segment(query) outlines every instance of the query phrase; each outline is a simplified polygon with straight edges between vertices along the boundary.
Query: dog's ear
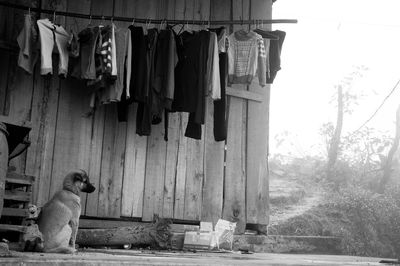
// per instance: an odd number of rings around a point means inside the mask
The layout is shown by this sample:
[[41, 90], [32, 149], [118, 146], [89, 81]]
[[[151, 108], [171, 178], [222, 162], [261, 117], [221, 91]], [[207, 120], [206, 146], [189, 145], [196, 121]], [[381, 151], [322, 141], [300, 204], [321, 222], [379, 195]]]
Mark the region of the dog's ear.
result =
[[82, 173], [76, 172], [78, 173], [74, 173], [73, 182], [79, 182], [77, 181], [84, 182], [83, 176]]

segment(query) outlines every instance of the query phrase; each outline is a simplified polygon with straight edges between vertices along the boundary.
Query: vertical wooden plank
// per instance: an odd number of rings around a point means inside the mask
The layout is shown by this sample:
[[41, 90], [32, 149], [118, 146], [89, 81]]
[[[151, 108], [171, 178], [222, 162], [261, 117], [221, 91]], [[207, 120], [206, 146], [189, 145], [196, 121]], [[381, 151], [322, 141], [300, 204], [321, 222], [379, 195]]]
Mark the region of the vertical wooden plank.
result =
[[[0, 73], [3, 73], [0, 76], [0, 114], [5, 115], [6, 100], [7, 92], [7, 88], [8, 76], [10, 64], [10, 59], [11, 55], [7, 52], [0, 52], [0, 62], [3, 62], [0, 66]], [[0, 39], [8, 42], [12, 42], [12, 31], [14, 27], [14, 9], [6, 7], [0, 7]]]
[[[189, 138], [187, 140], [186, 178], [185, 187], [185, 196], [184, 219], [189, 220], [200, 220], [201, 214], [202, 192], [203, 183], [204, 175], [204, 145], [205, 141], [204, 134], [204, 126], [202, 126], [202, 140], [197, 140]], [[185, 13], [184, 15], [186, 19], [192, 20], [196, 19], [196, 11], [195, 0], [185, 0]], [[198, 29], [198, 27], [194, 27], [191, 25], [190, 27], [193, 29]], [[203, 16], [209, 16], [209, 14], [200, 14]]]
[[[91, 130], [92, 122], [92, 117], [84, 116], [89, 110], [90, 94], [84, 82], [73, 78], [61, 79], [60, 92], [56, 132], [55, 137], [54, 151], [50, 195], [51, 196], [62, 187], [63, 180], [66, 174], [76, 169], [82, 169], [88, 172], [89, 168]], [[86, 13], [90, 11], [90, 1], [80, 1], [74, 0], [68, 2], [67, 10], [71, 12], [82, 12]], [[71, 26], [75, 31], [77, 26], [84, 29], [88, 21], [81, 20], [77, 20], [67, 17], [64, 28], [69, 32]], [[86, 194], [81, 194], [82, 215], [85, 213]]]
[[121, 215], [129, 217], [142, 217], [143, 207], [143, 198], [146, 164], [147, 136], [138, 136], [136, 133], [136, 116], [137, 104], [129, 106], [127, 129], [126, 151], [125, 155], [124, 178], [122, 190], [122, 204]]
[[203, 181], [204, 175], [204, 169], [203, 165], [204, 161], [204, 129], [202, 133], [203, 137], [202, 141], [189, 138], [187, 140], [187, 153], [186, 168], [185, 199], [184, 220], [200, 220], [201, 214], [202, 192]]
[[31, 144], [27, 151], [26, 174], [35, 176], [36, 178], [33, 190], [34, 192], [33, 202], [42, 207], [47, 200], [49, 196], [51, 177], [51, 172], [55, 134], [56, 121], [58, 108], [59, 89], [58, 84], [58, 78], [48, 77], [45, 78], [40, 76], [40, 66], [36, 65], [34, 89], [32, 104], [32, 111], [31, 120], [33, 127], [29, 135]]
[[[197, 0], [185, 0], [184, 3], [184, 18], [189, 20], [193, 20], [195, 15], [195, 1]], [[190, 25], [190, 22], [189, 23]]]
[[175, 0], [175, 14], [174, 12], [175, 19], [179, 20], [182, 19], [186, 19], [185, 16], [185, 0]]
[[[80, 112], [78, 112], [79, 118], [81, 122], [80, 124], [79, 143], [80, 143], [77, 167], [84, 170], [89, 174], [90, 158], [90, 153], [91, 147], [90, 145], [92, 133], [93, 119], [93, 115], [92, 117], [84, 115], [89, 108], [90, 95], [86, 89], [84, 82], [79, 82], [79, 86], [78, 86], [81, 90], [82, 94], [78, 96], [80, 100], [78, 105]], [[82, 12], [89, 13], [91, 8], [91, 0], [83, 0], [85, 1], [77, 0], [69, 0], [68, 3], [68, 11], [73, 12]], [[77, 33], [88, 25], [88, 20], [84, 19], [68, 18], [66, 24], [67, 31], [73, 30]], [[81, 214], [85, 214], [86, 208], [87, 194], [83, 194], [85, 195], [81, 195]]]
[[9, 53], [0, 53], [0, 62], [3, 62], [3, 64], [0, 64], [0, 73], [2, 73], [2, 75], [0, 75], [0, 114], [4, 116], [4, 111], [6, 103], [7, 83], [8, 79], [9, 59], [10, 58]]
[[164, 140], [164, 128], [162, 123], [157, 125], [152, 125], [152, 134], [148, 138], [146, 165], [146, 173], [144, 195], [143, 210], [142, 221], [149, 221], [153, 220], [154, 213], [162, 216], [163, 210], [164, 185], [166, 156], [166, 144]]
[[[8, 83], [6, 95], [7, 96], [6, 103], [5, 114], [16, 119], [28, 121], [30, 118], [31, 104], [33, 88], [33, 75], [28, 74], [21, 68], [17, 66], [18, 58], [18, 54], [11, 54], [8, 67]], [[11, 42], [16, 43], [16, 39], [24, 24], [24, 11], [22, 10], [14, 9], [13, 16], [14, 16], [13, 21], [14, 22], [11, 33]], [[10, 161], [8, 165], [16, 167], [16, 172], [25, 173], [26, 157], [26, 151], [24, 153]], [[18, 0], [17, 4], [31, 6], [37, 6], [37, 1]]]
[[[136, 133], [136, 115], [137, 105], [133, 104], [129, 106], [126, 136], [125, 159], [122, 188], [121, 211], [121, 216], [132, 217], [141, 217], [142, 215], [145, 172], [147, 145], [147, 136], [138, 136]], [[137, 0], [133, 1], [121, 0], [116, 0], [115, 5], [115, 16], [134, 17], [136, 16], [135, 10], [138, 6]], [[132, 23], [118, 23], [118, 27], [127, 27]]]
[[163, 212], [162, 216], [165, 218], [174, 218], [174, 203], [175, 185], [177, 173], [177, 167], [179, 146], [180, 134], [180, 121], [181, 115], [177, 113], [171, 113], [169, 118], [168, 141], [167, 146], [166, 157], [164, 189], [163, 202]]
[[[263, 88], [259, 86], [257, 80], [250, 85], [250, 91], [263, 95], [264, 101], [260, 103], [248, 101], [248, 118], [247, 147], [247, 181], [246, 185], [247, 193], [246, 203], [247, 223], [266, 225], [269, 223], [269, 192], [268, 158], [269, 114], [270, 88], [269, 84]], [[271, 19], [272, 15], [272, 1], [256, 0], [251, 0], [251, 19]], [[258, 114], [263, 114], [262, 116]]]
[[226, 171], [224, 191], [224, 197], [223, 218], [232, 221], [237, 222], [237, 232], [242, 233], [245, 228], [245, 192], [246, 178], [245, 159], [243, 156], [244, 143], [243, 142], [243, 123], [242, 116], [244, 111], [243, 106], [243, 100], [238, 98], [230, 97], [228, 129], [227, 142], [226, 167]]
[[[213, 115], [214, 111], [214, 107], [212, 99], [208, 98], [207, 101], [206, 122], [205, 127], [205, 159], [204, 164], [205, 172], [203, 189], [203, 193], [201, 219], [203, 221], [213, 222], [214, 227], [218, 219], [222, 217], [223, 195], [224, 165], [224, 150], [225, 142], [215, 142], [213, 131], [214, 123], [213, 125], [214, 119]], [[211, 20], [229, 20], [230, 14], [225, 11], [230, 9], [230, 0], [224, 1], [211, 1]]]
[[133, 17], [134, 11], [133, 7], [136, 3], [135, 2], [137, 1], [133, 0], [113, 0], [115, 1], [115, 5], [114, 9], [115, 15], [116, 16]]
[[210, 17], [210, 1], [199, 0], [195, 0], [194, 7], [195, 12], [194, 13], [194, 19], [197, 20], [208, 20]]
[[122, 182], [125, 153], [126, 127], [126, 122], [117, 122], [117, 112], [115, 104], [105, 105], [105, 119], [103, 143], [102, 156], [101, 173], [99, 189], [98, 210], [98, 216], [103, 217], [112, 217], [119, 218], [121, 213], [121, 204]]
[[[15, 17], [14, 15], [15, 9], [7, 7], [0, 7], [0, 36], [1, 40], [3, 40], [9, 42], [13, 40], [14, 21]], [[15, 1], [7, 0], [3, 0], [3, 2], [13, 2]]]
[[[245, 158], [246, 146], [245, 140], [246, 128], [246, 117], [247, 108], [245, 100], [233, 97], [230, 97], [228, 107], [228, 130], [227, 141], [226, 164], [225, 182], [224, 187], [224, 196], [223, 217], [228, 220], [237, 222], [236, 233], [243, 233], [245, 229], [246, 207], [246, 199], [245, 195], [246, 191], [245, 187], [246, 183], [246, 162]], [[249, 12], [249, 0], [233, 0], [231, 9], [233, 19], [244, 19], [248, 18]], [[231, 85], [235, 89], [247, 90], [245, 85]], [[233, 30], [237, 30], [240, 26], [235, 25]]]
[[[110, 125], [106, 123], [106, 114], [108, 111], [105, 106], [99, 106], [95, 112], [93, 122], [93, 129], [91, 141], [90, 159], [89, 164], [89, 174], [92, 183], [96, 186], [96, 190], [92, 193], [87, 195], [86, 210], [85, 214], [88, 216], [108, 216], [108, 201], [105, 200], [106, 196], [103, 195], [110, 189], [107, 183], [107, 179], [109, 178], [111, 161], [106, 161], [106, 165], [103, 165], [104, 161], [104, 149], [111, 149], [110, 145], [112, 145], [111, 138], [113, 137], [112, 132], [108, 132], [107, 144], [105, 144], [104, 138], [106, 134], [105, 131]], [[105, 16], [112, 15], [113, 7], [113, 0], [109, 0], [105, 1], [91, 1], [90, 9], [90, 13], [96, 15], [103, 15]], [[100, 20], [92, 21], [93, 26], [102, 23], [108, 24]], [[103, 173], [104, 168], [107, 168], [108, 172], [107, 173]], [[107, 150], [109, 155], [112, 150]]]
[[[104, 109], [105, 114], [104, 123], [104, 133], [102, 146], [99, 187], [97, 209], [97, 216], [104, 217], [120, 217], [121, 211], [121, 200], [123, 177], [123, 168], [125, 156], [126, 127], [126, 123], [118, 123], [117, 118], [117, 113], [115, 104], [99, 107]], [[107, 0], [109, 1], [93, 2], [91, 6], [91, 10], [92, 14], [98, 14], [106, 16], [109, 16], [113, 14], [113, 0]], [[96, 163], [92, 165], [97, 167], [96, 172], [100, 166]], [[88, 196], [88, 201], [92, 200], [92, 195]], [[87, 207], [93, 204], [88, 202]], [[107, 24], [110, 22], [102, 22]], [[95, 197], [93, 194], [93, 200]]]
[[[32, 111], [31, 120], [33, 125], [35, 125], [30, 134], [30, 138], [32, 144], [27, 151], [27, 166], [26, 173], [35, 176], [36, 180], [34, 188], [34, 201], [39, 206], [43, 206], [48, 199], [51, 185], [54, 150], [56, 123], [57, 123], [58, 105], [60, 86], [59, 78], [55, 75], [48, 77], [42, 77], [40, 74], [40, 65], [38, 62], [35, 72], [35, 78], [32, 105]], [[66, 1], [57, 1], [47, 0], [42, 2], [42, 8], [49, 8], [66, 11]], [[58, 68], [56, 57], [53, 55], [53, 70]]]
[[91, 14], [96, 15], [106, 16], [110, 16], [112, 15], [113, 7], [113, 1], [115, 0], [108, 0], [98, 1], [92, 0], [91, 9]]
[[[177, 113], [170, 113], [169, 117], [168, 138], [166, 154], [165, 175], [164, 185], [163, 206], [163, 211], [162, 216], [165, 218], [174, 218], [174, 210], [175, 190], [177, 173], [178, 155], [180, 136], [181, 130], [180, 126], [181, 120], [181, 114]], [[159, 10], [160, 12], [159, 17], [170, 19], [173, 19], [175, 15], [174, 14], [175, 2], [170, 0], [164, 0], [160, 2]]]
[[188, 138], [185, 137], [184, 134], [187, 124], [188, 118], [188, 113], [181, 113], [180, 116], [179, 126], [178, 127], [179, 131], [178, 153], [176, 175], [175, 187], [174, 214], [174, 219], [184, 219], [185, 197], [186, 178], [187, 150], [187, 142]]
[[[179, 113], [179, 118], [177, 127], [178, 133], [179, 138], [177, 151], [178, 153], [176, 171], [176, 176], [174, 194], [174, 213], [173, 217], [176, 219], [184, 220], [185, 198], [186, 177], [187, 145], [187, 139], [184, 135], [188, 120], [188, 113]], [[174, 19], [180, 20], [181, 19], [185, 19], [185, 0], [175, 0], [174, 7]]]
[[[164, 140], [164, 122], [157, 125], [153, 125], [151, 134], [148, 138], [147, 154], [146, 161], [146, 172], [144, 192], [143, 212], [142, 219], [144, 221], [152, 221], [155, 213], [162, 216], [163, 212], [164, 187], [166, 155], [166, 143]], [[146, 1], [140, 0], [138, 4], [137, 14], [141, 14], [145, 17], [151, 18], [156, 16], [161, 13], [158, 9], [158, 2], [152, 4], [151, 8], [143, 9], [147, 7], [141, 2], [148, 2]], [[152, 5], [157, 4], [155, 7]]]
[[94, 113], [92, 134], [90, 144], [90, 152], [89, 169], [88, 174], [92, 183], [93, 183], [96, 188], [94, 192], [87, 195], [86, 208], [85, 215], [90, 216], [97, 216], [98, 210], [98, 203], [100, 187], [101, 165], [103, 145], [103, 141], [105, 118], [105, 106], [100, 106], [102, 107], [97, 108], [95, 113]]

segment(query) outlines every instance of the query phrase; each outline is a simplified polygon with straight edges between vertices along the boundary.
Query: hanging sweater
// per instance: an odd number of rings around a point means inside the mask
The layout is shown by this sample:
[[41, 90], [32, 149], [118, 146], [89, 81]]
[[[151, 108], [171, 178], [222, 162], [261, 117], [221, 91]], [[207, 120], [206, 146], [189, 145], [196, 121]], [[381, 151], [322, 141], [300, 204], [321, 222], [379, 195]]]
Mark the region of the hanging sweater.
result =
[[228, 84], [251, 84], [255, 76], [258, 76], [260, 86], [266, 85], [266, 54], [263, 39], [260, 35], [254, 32], [247, 32], [243, 30], [235, 32], [228, 37], [229, 46], [228, 47]]

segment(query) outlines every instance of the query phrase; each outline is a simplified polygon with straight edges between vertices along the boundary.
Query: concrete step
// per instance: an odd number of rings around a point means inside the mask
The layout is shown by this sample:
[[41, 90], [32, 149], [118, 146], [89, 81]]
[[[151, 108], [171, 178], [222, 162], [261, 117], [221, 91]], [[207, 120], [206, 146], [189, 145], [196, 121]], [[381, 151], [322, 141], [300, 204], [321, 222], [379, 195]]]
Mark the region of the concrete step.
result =
[[265, 235], [235, 235], [234, 239], [233, 248], [235, 250], [248, 250], [252, 252], [263, 253], [286, 253], [311, 254], [342, 255], [340, 247], [341, 242], [341, 238], [336, 237], [314, 236], [295, 236], [273, 235], [263, 236]]

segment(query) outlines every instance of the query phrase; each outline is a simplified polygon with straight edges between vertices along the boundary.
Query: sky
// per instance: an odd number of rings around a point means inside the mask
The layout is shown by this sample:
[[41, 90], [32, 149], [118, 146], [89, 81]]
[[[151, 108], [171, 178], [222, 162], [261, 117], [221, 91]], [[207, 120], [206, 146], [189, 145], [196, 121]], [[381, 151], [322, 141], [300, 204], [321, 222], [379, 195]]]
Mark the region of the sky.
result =
[[[278, 29], [287, 32], [281, 55], [281, 69], [278, 73], [271, 90], [270, 129], [270, 154], [290, 154], [295, 155], [317, 154], [325, 151], [319, 131], [323, 123], [336, 122], [336, 105], [332, 100], [336, 91], [335, 85], [340, 84], [344, 77], [354, 70], [356, 66], [364, 66], [368, 68], [361, 77], [356, 79], [351, 89], [355, 93], [363, 96], [351, 115], [345, 115], [344, 120], [343, 133], [352, 132], [360, 126], [372, 115], [400, 78], [400, 4], [400, 0], [301, 0], [277, 0], [273, 5], [273, 19], [298, 19], [298, 24], [272, 24], [272, 30]], [[400, 102], [400, 85], [372, 120], [367, 125], [394, 136], [396, 110]], [[282, 136], [283, 132], [287, 132], [284, 143], [279, 146], [276, 136]]]

